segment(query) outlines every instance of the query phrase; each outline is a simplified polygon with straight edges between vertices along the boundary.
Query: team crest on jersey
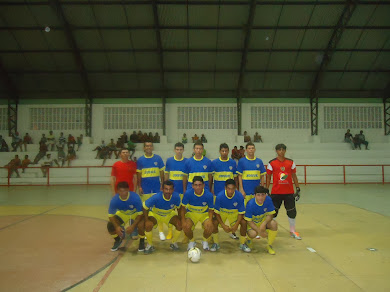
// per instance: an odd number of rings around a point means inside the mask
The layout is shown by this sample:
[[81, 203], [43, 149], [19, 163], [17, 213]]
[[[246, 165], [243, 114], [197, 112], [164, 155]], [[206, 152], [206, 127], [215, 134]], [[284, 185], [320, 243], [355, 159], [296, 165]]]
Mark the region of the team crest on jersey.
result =
[[158, 163], [157, 162], [153, 162], [155, 163], [153, 164], [157, 166]]
[[231, 171], [233, 167], [231, 166], [229, 166], [229, 168]]
[[260, 165], [258, 164], [256, 164], [256, 166], [258, 169]]
[[207, 165], [204, 165], [203, 168], [206, 169], [207, 167]]
[[262, 209], [265, 211], [263, 212], [267, 212], [267, 208]]
[[207, 203], [205, 202], [201, 203], [205, 206]]
[[132, 209], [135, 207], [133, 205], [129, 205], [129, 208]]
[[284, 171], [285, 171], [285, 167], [281, 167], [281, 170]]
[[283, 181], [287, 179], [288, 175], [284, 173], [280, 173], [280, 177], [279, 175], [280, 179], [280, 181]]
[[236, 202], [234, 202], [233, 205], [235, 207], [239, 204]]
[[171, 204], [170, 207], [173, 208], [174, 208], [174, 204]]

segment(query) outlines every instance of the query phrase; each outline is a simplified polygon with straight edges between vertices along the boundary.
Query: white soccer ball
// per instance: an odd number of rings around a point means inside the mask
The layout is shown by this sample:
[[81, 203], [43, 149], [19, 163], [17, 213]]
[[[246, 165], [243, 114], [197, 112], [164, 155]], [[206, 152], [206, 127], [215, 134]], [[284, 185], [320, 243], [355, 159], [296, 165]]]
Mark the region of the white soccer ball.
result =
[[188, 258], [191, 262], [196, 263], [200, 261], [201, 254], [201, 250], [199, 248], [195, 247], [188, 250]]

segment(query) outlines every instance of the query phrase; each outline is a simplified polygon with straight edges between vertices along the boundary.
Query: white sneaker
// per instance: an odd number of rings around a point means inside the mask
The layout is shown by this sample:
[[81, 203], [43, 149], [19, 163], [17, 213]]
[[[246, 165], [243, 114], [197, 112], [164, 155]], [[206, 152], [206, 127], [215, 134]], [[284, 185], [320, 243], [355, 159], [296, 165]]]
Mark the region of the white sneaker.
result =
[[251, 250], [248, 246], [247, 244], [240, 244], [240, 250], [241, 250], [248, 253], [252, 251]]
[[194, 241], [190, 241], [188, 244], [187, 250], [189, 250], [195, 247], [196, 246], [196, 242]]
[[209, 245], [210, 244], [206, 241], [202, 241], [202, 246], [204, 251], [205, 250], [206, 251], [207, 249], [207, 251], [210, 250]]
[[256, 239], [260, 239], [262, 238], [258, 235], [257, 234]]
[[161, 241], [165, 241], [166, 239], [164, 232], [159, 232], [159, 236]]

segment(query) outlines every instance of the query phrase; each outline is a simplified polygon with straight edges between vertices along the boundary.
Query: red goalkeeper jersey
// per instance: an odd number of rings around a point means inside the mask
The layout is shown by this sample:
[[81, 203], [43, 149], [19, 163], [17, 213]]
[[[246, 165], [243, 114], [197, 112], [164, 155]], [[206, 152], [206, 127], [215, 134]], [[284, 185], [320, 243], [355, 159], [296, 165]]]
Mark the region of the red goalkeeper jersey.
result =
[[296, 166], [293, 160], [287, 158], [283, 161], [278, 160], [280, 159], [275, 158], [268, 163], [267, 170], [267, 175], [273, 175], [273, 185], [271, 193], [274, 194], [293, 194], [294, 192], [292, 176], [293, 173], [296, 173]]

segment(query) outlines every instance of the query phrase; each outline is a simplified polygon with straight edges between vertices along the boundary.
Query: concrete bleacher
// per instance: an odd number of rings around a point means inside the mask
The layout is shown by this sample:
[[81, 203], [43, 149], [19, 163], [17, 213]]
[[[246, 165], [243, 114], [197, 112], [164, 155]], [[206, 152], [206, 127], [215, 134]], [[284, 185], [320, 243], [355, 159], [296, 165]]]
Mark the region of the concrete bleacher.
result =
[[[370, 143], [370, 150], [351, 150], [351, 146], [346, 143], [322, 143], [318, 141], [299, 143], [287, 143], [287, 157], [293, 159], [297, 165], [377, 165], [390, 164], [390, 158], [389, 143]], [[89, 142], [87, 137], [77, 154], [77, 159], [71, 162], [71, 167], [58, 168], [53, 166], [50, 171], [50, 184], [87, 184], [87, 171], [89, 172], [88, 183], [93, 184], [109, 184], [111, 166], [116, 160], [113, 153], [112, 159], [107, 159], [104, 167], [83, 168], [80, 166], [101, 166], [103, 161], [99, 159], [95, 159], [96, 151], [92, 151], [98, 144]], [[343, 182], [343, 168], [338, 166], [316, 167], [306, 166], [306, 182]], [[364, 167], [346, 167], [347, 182], [382, 182], [381, 166], [366, 166]], [[17, 178], [14, 173], [9, 182], [14, 185], [23, 184], [21, 185], [47, 184], [47, 178], [43, 178], [38, 164], [33, 168], [27, 168], [25, 173], [21, 173], [21, 178]], [[23, 151], [0, 153], [0, 165], [4, 167], [17, 153], [22, 161], [25, 154], [29, 155], [30, 160], [34, 159], [38, 152], [39, 147], [36, 143], [27, 146], [27, 153]], [[256, 143], [256, 156], [262, 159], [265, 164], [275, 157], [274, 143]], [[173, 155], [174, 143], [167, 143], [166, 137], [162, 138], [163, 143], [154, 144], [154, 153], [160, 155], [164, 161]], [[204, 143], [208, 158], [214, 159], [219, 157], [219, 143]], [[235, 146], [245, 145], [241, 136], [237, 136], [230, 139], [230, 141], [242, 141], [228, 143], [231, 149]], [[0, 171], [0, 185], [8, 184], [7, 169], [3, 168]], [[193, 143], [187, 143], [185, 147], [184, 157], [191, 157]], [[304, 166], [297, 167], [299, 181], [304, 182]], [[143, 155], [143, 145], [138, 143], [134, 156], [139, 157]], [[385, 166], [385, 180], [390, 182], [390, 166]], [[53, 158], [57, 157], [57, 151], [49, 151]]]

